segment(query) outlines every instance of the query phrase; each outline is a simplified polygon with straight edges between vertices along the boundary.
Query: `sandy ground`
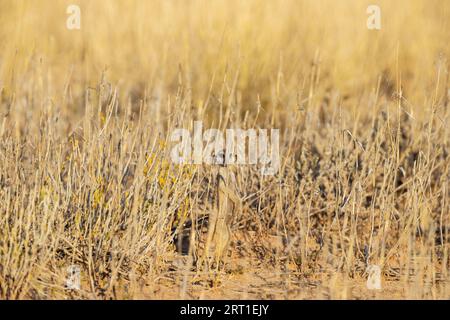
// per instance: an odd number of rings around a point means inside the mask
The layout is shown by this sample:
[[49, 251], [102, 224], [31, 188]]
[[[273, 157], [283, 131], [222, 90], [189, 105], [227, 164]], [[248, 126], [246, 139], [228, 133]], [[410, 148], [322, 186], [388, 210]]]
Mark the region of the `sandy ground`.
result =
[[[363, 271], [351, 277], [346, 274], [337, 272], [331, 268], [322, 268], [322, 272], [303, 272], [298, 270], [297, 266], [287, 260], [283, 262], [263, 259], [248, 250], [232, 250], [234, 254], [230, 253], [224, 270], [215, 274], [203, 272], [197, 272], [185, 266], [191, 265], [187, 256], [174, 255], [172, 263], [172, 270], [157, 275], [141, 282], [140, 287], [133, 290], [132, 299], [450, 299], [450, 281], [442, 281], [432, 285], [428, 285], [422, 281], [389, 276], [384, 272], [382, 276], [382, 290], [369, 290], [366, 284], [368, 275]], [[267, 240], [273, 245], [276, 240], [272, 239]]]
[[[133, 299], [270, 299], [397, 299], [410, 299], [421, 298], [421, 294], [414, 283], [405, 284], [399, 281], [383, 279], [381, 290], [369, 290], [366, 286], [366, 280], [360, 277], [351, 279], [339, 273], [331, 278], [323, 274], [323, 280], [306, 279], [299, 274], [278, 274], [273, 271], [261, 269], [241, 274], [221, 274], [218, 279], [197, 274], [168, 273], [144, 284], [133, 295]], [[441, 287], [430, 288], [425, 296], [429, 299], [449, 299], [444, 295], [445, 287], [443, 283]]]

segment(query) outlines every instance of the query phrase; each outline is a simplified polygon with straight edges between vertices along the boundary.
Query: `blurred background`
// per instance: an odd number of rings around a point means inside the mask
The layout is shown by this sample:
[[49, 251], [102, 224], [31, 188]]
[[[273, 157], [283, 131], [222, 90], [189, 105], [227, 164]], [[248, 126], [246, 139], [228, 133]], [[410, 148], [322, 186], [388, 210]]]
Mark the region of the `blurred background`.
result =
[[[319, 90], [338, 90], [343, 94], [362, 95], [376, 87], [379, 80], [386, 95], [392, 95], [401, 78], [403, 93], [411, 102], [422, 103], [425, 96], [435, 88], [439, 67], [446, 64], [449, 53], [450, 27], [450, 2], [434, 0], [371, 1], [341, 0], [278, 0], [218, 0], [152, 1], [114, 0], [108, 1], [0, 0], [0, 87], [4, 98], [14, 93], [19, 97], [24, 90], [30, 94], [30, 89], [47, 93], [50, 98], [63, 91], [69, 81], [72, 96], [82, 96], [86, 87], [97, 85], [103, 75], [122, 91], [121, 99], [141, 99], [145, 94], [158, 95], [175, 94], [181, 82], [188, 89], [194, 106], [201, 105], [209, 93], [219, 91], [224, 83], [231, 88], [235, 82], [238, 97], [245, 108], [252, 108], [259, 97], [260, 101], [270, 103], [276, 100], [285, 107], [294, 106], [307, 89], [311, 80], [311, 68], [315, 68], [316, 82], [321, 84]], [[66, 29], [67, 7], [73, 3], [81, 7], [81, 30]], [[372, 3], [381, 7], [381, 30], [368, 30], [366, 9]], [[441, 85], [437, 90], [445, 90], [445, 77], [441, 74]], [[41, 81], [34, 81], [38, 73]]]

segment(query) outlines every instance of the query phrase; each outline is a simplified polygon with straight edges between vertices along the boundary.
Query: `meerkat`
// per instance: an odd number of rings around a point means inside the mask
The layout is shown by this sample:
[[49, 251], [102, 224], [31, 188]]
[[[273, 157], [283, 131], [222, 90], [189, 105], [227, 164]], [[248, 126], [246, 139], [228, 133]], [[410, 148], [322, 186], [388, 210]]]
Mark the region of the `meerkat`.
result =
[[236, 182], [235, 176], [230, 167], [225, 164], [225, 160], [223, 152], [216, 155], [216, 167], [214, 167], [214, 185], [216, 197], [210, 215], [209, 220], [204, 254], [208, 267], [215, 262], [216, 272], [219, 268], [219, 264], [225, 262], [231, 238], [231, 223], [233, 219], [233, 214], [240, 203], [240, 200], [234, 189]]

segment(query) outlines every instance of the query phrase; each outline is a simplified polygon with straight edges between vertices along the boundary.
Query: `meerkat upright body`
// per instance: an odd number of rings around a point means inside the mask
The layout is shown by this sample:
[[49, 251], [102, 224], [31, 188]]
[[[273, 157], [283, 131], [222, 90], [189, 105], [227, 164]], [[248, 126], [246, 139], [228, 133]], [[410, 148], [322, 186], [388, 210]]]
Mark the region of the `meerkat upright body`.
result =
[[214, 173], [215, 177], [215, 191], [216, 197], [209, 219], [207, 235], [205, 246], [205, 256], [208, 260], [208, 265], [214, 262], [218, 270], [220, 262], [224, 262], [224, 258], [226, 257], [231, 238], [231, 224], [236, 205], [239, 200], [233, 188], [236, 180], [234, 174], [229, 167], [222, 165], [217, 167]]

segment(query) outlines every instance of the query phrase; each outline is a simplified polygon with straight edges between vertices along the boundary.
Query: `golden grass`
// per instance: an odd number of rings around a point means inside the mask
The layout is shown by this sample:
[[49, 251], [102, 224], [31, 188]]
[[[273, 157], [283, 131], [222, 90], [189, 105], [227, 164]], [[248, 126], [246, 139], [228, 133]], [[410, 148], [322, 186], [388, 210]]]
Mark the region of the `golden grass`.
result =
[[[366, 29], [366, 8], [373, 1], [279, 0], [101, 1], [1, 0], [0, 11], [0, 299], [209, 297], [230, 298], [450, 298], [449, 267], [450, 222], [449, 189], [449, 111], [450, 3], [446, 1], [377, 1], [382, 11], [382, 30], [373, 31]], [[212, 168], [205, 166], [175, 166], [170, 163], [170, 132], [176, 127], [191, 128], [194, 120], [202, 120], [214, 127], [281, 128], [281, 171], [273, 177], [263, 177], [251, 166], [236, 167], [237, 189], [245, 204], [234, 215], [229, 262], [220, 276], [206, 271], [195, 263], [195, 257], [179, 257], [173, 240], [184, 221], [195, 221], [209, 213], [200, 202], [209, 185]], [[367, 290], [364, 284], [368, 263], [382, 266], [383, 290], [375, 293]], [[81, 31], [66, 30], [66, 7], [73, 2], [81, 6]], [[76, 264], [82, 268], [81, 291], [65, 289], [66, 267]]]

